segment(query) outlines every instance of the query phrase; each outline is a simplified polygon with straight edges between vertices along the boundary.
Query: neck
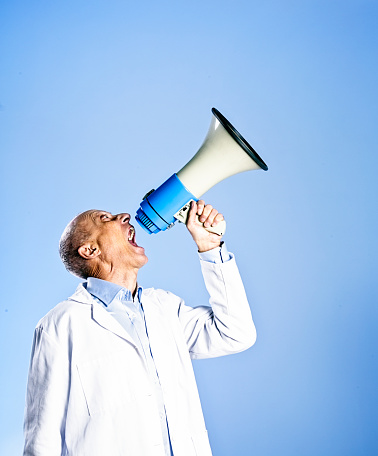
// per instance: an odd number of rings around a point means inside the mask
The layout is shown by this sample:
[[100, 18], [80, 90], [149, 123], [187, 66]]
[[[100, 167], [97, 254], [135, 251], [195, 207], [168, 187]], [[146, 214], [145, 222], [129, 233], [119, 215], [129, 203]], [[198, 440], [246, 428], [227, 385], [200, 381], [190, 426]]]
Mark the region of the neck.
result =
[[121, 271], [119, 270], [103, 271], [95, 275], [97, 278], [111, 282], [121, 286], [131, 291], [132, 295], [134, 296], [136, 291], [137, 285], [137, 279], [138, 269], [131, 269], [133, 270]]

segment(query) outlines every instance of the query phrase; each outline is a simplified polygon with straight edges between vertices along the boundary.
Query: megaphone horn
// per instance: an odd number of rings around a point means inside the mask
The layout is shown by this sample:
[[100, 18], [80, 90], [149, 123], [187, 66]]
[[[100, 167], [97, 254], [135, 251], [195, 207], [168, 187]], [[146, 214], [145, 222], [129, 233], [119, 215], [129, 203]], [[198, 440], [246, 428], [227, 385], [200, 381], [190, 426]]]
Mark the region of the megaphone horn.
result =
[[[212, 108], [213, 115], [209, 130], [201, 147], [189, 162], [179, 171], [166, 180], [158, 189], [149, 191], [143, 199], [137, 212], [136, 219], [143, 228], [150, 234], [165, 230], [173, 226], [176, 220], [185, 222], [187, 217], [188, 209], [192, 200], [196, 201], [207, 191], [215, 185], [228, 177], [245, 171], [261, 169], [265, 171], [269, 169], [258, 154], [224, 116], [217, 109]], [[213, 227], [205, 228], [209, 231], [224, 235], [225, 223], [221, 223]]]

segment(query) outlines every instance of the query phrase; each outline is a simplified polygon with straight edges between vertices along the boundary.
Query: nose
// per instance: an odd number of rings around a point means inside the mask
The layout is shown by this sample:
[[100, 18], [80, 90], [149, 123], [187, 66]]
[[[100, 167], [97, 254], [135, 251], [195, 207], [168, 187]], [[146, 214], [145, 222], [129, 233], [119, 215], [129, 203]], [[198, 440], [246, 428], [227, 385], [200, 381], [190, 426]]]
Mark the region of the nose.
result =
[[122, 214], [118, 214], [117, 217], [121, 222], [123, 224], [127, 223], [129, 222], [131, 217], [130, 218], [130, 214], [126, 213], [120, 213]]

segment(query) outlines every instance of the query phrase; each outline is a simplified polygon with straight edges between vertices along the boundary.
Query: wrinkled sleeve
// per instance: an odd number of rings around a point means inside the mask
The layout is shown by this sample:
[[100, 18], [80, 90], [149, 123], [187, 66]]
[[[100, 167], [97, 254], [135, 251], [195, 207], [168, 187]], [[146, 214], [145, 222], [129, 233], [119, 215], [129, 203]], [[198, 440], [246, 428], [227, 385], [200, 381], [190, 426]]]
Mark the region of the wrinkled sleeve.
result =
[[217, 264], [206, 261], [201, 261], [201, 267], [206, 287], [210, 297], [210, 306], [189, 307], [181, 301], [179, 307], [179, 316], [191, 357], [195, 359], [208, 358], [241, 352], [253, 345], [256, 339], [256, 332], [246, 294], [234, 257], [230, 253], [230, 260], [224, 263]]
[[69, 383], [69, 364], [67, 358], [52, 337], [47, 334], [42, 327], [37, 327], [34, 334], [28, 380], [24, 424], [25, 444], [23, 456], [58, 456], [65, 455], [64, 434], [66, 411]]

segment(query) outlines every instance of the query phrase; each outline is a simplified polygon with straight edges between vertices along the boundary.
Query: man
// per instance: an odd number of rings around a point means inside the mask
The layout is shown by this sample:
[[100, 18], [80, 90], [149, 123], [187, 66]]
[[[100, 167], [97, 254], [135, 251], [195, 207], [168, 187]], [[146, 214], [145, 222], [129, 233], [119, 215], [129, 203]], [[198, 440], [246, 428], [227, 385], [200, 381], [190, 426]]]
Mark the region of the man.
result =
[[137, 282], [138, 271], [148, 260], [143, 248], [137, 245], [129, 213], [113, 215], [105, 211], [91, 210], [78, 215], [67, 227], [60, 241], [60, 253], [67, 270], [86, 280], [71, 297], [54, 308], [39, 322], [35, 331], [29, 374], [25, 418], [25, 456], [170, 456], [210, 456], [211, 452], [193, 371], [191, 359], [205, 358], [240, 352], [255, 342], [255, 330], [245, 292], [233, 257], [221, 243], [220, 236], [208, 232], [204, 227], [215, 226], [224, 217], [201, 200], [192, 204], [186, 225], [198, 248], [203, 275], [210, 297], [210, 306], [189, 307], [178, 297], [164, 290], [142, 289]]

